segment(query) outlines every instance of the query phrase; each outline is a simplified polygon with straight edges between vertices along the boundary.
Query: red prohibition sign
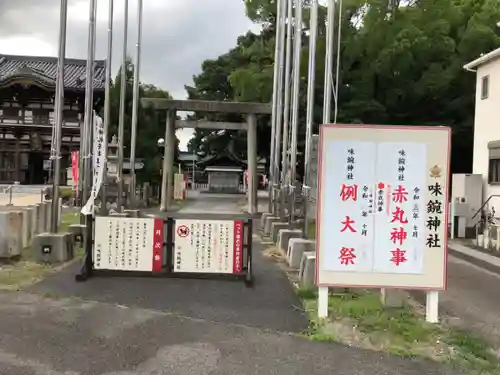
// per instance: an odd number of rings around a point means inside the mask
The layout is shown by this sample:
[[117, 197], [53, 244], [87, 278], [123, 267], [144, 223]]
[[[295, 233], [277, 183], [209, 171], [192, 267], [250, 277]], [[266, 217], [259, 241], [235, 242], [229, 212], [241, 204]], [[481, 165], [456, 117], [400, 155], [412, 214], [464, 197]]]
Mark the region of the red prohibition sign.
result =
[[187, 237], [189, 234], [189, 230], [188, 226], [184, 225], [182, 225], [177, 228], [177, 233], [179, 237]]

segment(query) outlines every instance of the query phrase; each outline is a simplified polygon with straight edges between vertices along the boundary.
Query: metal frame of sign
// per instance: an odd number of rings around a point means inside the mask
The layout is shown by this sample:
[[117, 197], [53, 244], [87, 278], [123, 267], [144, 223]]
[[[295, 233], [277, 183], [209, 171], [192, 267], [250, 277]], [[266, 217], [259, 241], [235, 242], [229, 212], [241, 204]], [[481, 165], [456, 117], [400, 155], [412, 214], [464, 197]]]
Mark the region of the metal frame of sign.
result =
[[[130, 277], [153, 277], [176, 278], [218, 279], [241, 280], [249, 287], [253, 287], [252, 258], [252, 218], [247, 215], [196, 213], [165, 213], [165, 216], [157, 215], [142, 217], [143, 218], [159, 219], [163, 221], [163, 247], [162, 268], [151, 271], [139, 271], [96, 269], [94, 267], [93, 251], [95, 234], [95, 230], [93, 231], [92, 242], [92, 246], [88, 246], [85, 250], [85, 254], [80, 271], [75, 277], [75, 281], [86, 281], [89, 277], [104, 276], [117, 277], [121, 276]], [[240, 221], [243, 223], [242, 250], [242, 268], [240, 273], [235, 273], [175, 272], [174, 267], [174, 261], [176, 220], [187, 220]], [[114, 217], [120, 219], [123, 217]]]

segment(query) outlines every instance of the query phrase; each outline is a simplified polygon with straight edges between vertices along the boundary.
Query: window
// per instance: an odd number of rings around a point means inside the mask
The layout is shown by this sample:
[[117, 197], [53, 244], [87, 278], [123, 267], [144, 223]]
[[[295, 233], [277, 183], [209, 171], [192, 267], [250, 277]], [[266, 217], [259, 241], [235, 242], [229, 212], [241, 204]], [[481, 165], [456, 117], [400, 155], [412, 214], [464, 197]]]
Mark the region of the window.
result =
[[488, 183], [492, 184], [496, 184], [500, 183], [500, 159], [490, 159], [489, 162]]
[[489, 75], [482, 77], [481, 82], [481, 99], [483, 100], [488, 98], [489, 92]]

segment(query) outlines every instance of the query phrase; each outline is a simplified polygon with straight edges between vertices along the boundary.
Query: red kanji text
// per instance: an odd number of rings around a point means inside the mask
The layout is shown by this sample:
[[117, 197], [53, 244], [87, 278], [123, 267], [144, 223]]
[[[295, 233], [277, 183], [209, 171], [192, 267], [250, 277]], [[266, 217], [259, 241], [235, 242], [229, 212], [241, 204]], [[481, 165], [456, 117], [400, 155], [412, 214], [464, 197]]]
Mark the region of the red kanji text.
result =
[[347, 185], [343, 184], [341, 188], [341, 191], [340, 196], [342, 200], [342, 201], [346, 201], [350, 199], [354, 201], [357, 201], [358, 186], [357, 184], [351, 185]]
[[392, 255], [392, 258], [389, 260], [397, 266], [407, 261], [407, 258], [405, 257], [406, 251], [398, 248], [395, 250], [391, 251]]
[[395, 211], [393, 213], [392, 211], [393, 219], [391, 220], [391, 224], [392, 223], [398, 222], [402, 224], [407, 224], [408, 222], [404, 215], [404, 209], [403, 211], [400, 207], [396, 207]]
[[348, 216], [347, 215], [345, 221], [340, 222], [344, 225], [343, 229], [341, 229], [341, 232], [343, 232], [347, 230], [348, 228], [350, 231], [351, 232], [357, 232], [357, 230], [351, 225], [355, 223], [355, 221]]
[[357, 258], [355, 254], [355, 249], [353, 248], [342, 247], [340, 251], [340, 255], [339, 258], [341, 261], [341, 265], [354, 265], [355, 263], [355, 259]]
[[399, 185], [393, 193], [392, 191], [393, 202], [398, 203], [403, 203], [407, 201], [408, 201], [408, 199], [407, 194], [408, 196], [408, 191], [401, 185]]
[[392, 233], [391, 231], [390, 237], [391, 241], [395, 244], [397, 244], [398, 241], [400, 247], [407, 238], [407, 234], [406, 230], [402, 227], [399, 228], [393, 228]]

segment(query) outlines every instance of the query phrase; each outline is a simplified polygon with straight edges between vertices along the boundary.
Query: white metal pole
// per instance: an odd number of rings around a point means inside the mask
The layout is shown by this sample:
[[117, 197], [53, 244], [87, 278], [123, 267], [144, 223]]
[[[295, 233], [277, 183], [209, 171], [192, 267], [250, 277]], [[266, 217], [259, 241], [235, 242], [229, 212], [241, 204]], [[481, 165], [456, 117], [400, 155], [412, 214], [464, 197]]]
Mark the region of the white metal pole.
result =
[[67, 11], [68, 5], [67, 0], [61, 0], [60, 7], [60, 20], [59, 37], [58, 62], [56, 84], [55, 111], [55, 127], [53, 128], [55, 144], [55, 151], [53, 163], [54, 170], [52, 199], [51, 210], [51, 224], [50, 228], [52, 233], [58, 232], [59, 210], [59, 190], [61, 170], [61, 146], [62, 132], [64, 101], [64, 79], [65, 57], [67, 26]]
[[[275, 29], [276, 29], [275, 36], [275, 53], [274, 60], [273, 83], [272, 106], [271, 129], [270, 152], [269, 175], [270, 181], [274, 181], [274, 166], [276, 143], [276, 135], [277, 117], [279, 116], [278, 109], [278, 93], [280, 89], [279, 72], [279, 63], [278, 63], [281, 47], [281, 35], [282, 31], [281, 18], [283, 17], [282, 10], [282, 3], [286, 0], [277, 0], [277, 15]], [[269, 212], [273, 212], [273, 202], [274, 198], [273, 195], [274, 191], [272, 182], [268, 187], [269, 196], [268, 207]]]
[[134, 68], [133, 97], [132, 119], [131, 130], [130, 170], [131, 176], [131, 190], [130, 188], [132, 206], [136, 204], [136, 183], [135, 160], [136, 145], [139, 101], [139, 89], [140, 61], [142, 30], [143, 6], [143, 0], [138, 0], [137, 21], [138, 29], [136, 47], [136, 52]]
[[124, 15], [123, 36], [122, 57], [121, 61], [120, 94], [119, 121], [118, 132], [118, 143], [117, 154], [118, 158], [117, 165], [117, 209], [120, 213], [122, 209], [123, 191], [124, 184], [123, 175], [124, 145], [125, 112], [127, 84], [127, 48], [128, 26], [128, 10], [129, 2], [128, 0], [124, 0]]
[[[283, 0], [281, 2], [281, 15], [279, 27], [281, 28], [280, 41], [281, 46], [278, 65], [279, 65], [277, 101], [277, 109], [276, 128], [274, 160], [274, 171], [272, 184], [274, 193], [277, 193], [279, 187], [280, 177], [280, 159], [282, 135], [283, 115], [283, 90], [285, 66], [285, 48], [287, 8], [287, 1]], [[273, 213], [277, 214], [279, 210], [278, 207], [278, 196], [274, 195], [274, 206]]]
[[292, 40], [293, 4], [293, 0], [288, 0], [287, 9], [287, 23], [286, 56], [284, 84], [285, 85], [284, 96], [283, 133], [282, 151], [281, 162], [282, 166], [281, 175], [280, 200], [280, 217], [284, 219], [285, 213], [285, 206], [286, 180], [288, 169], [288, 141], [290, 117], [290, 90], [291, 78], [292, 56]]
[[332, 80], [333, 55], [334, 39], [335, 10], [335, 0], [328, 0], [327, 22], [326, 29], [326, 42], [325, 65], [324, 90], [323, 115], [323, 124], [326, 124], [330, 122], [331, 114]]
[[337, 123], [338, 113], [339, 92], [340, 74], [340, 62], [341, 42], [342, 20], [342, 0], [339, 0], [338, 7], [339, 5], [338, 14], [338, 25], [337, 40], [336, 63], [336, 68], [335, 91], [335, 96], [334, 117], [334, 123]]
[[295, 215], [295, 188], [297, 159], [297, 149], [298, 127], [300, 103], [300, 82], [302, 42], [302, 0], [296, 0], [295, 7], [295, 30], [294, 63], [293, 86], [292, 122], [291, 132], [290, 169], [290, 210], [289, 219], [293, 222]]
[[104, 170], [105, 170], [104, 182], [101, 193], [102, 198], [101, 209], [101, 214], [107, 214], [107, 187], [108, 183], [107, 168], [108, 133], [110, 121], [110, 109], [111, 107], [110, 92], [112, 76], [111, 74], [112, 66], [112, 54], [114, 10], [114, 0], [109, 0], [108, 17], [108, 37], [107, 46], [106, 69], [105, 95], [104, 112], [104, 142], [105, 164]]
[[304, 162], [304, 174], [303, 178], [304, 194], [304, 202], [303, 206], [304, 212], [304, 225], [303, 232], [304, 236], [307, 236], [308, 226], [308, 206], [310, 176], [311, 147], [312, 139], [312, 131], [314, 119], [315, 76], [316, 60], [316, 50], [318, 23], [318, 0], [312, 0], [311, 6], [310, 19], [309, 50], [308, 88], [307, 89], [307, 105], [306, 128], [306, 134]]

